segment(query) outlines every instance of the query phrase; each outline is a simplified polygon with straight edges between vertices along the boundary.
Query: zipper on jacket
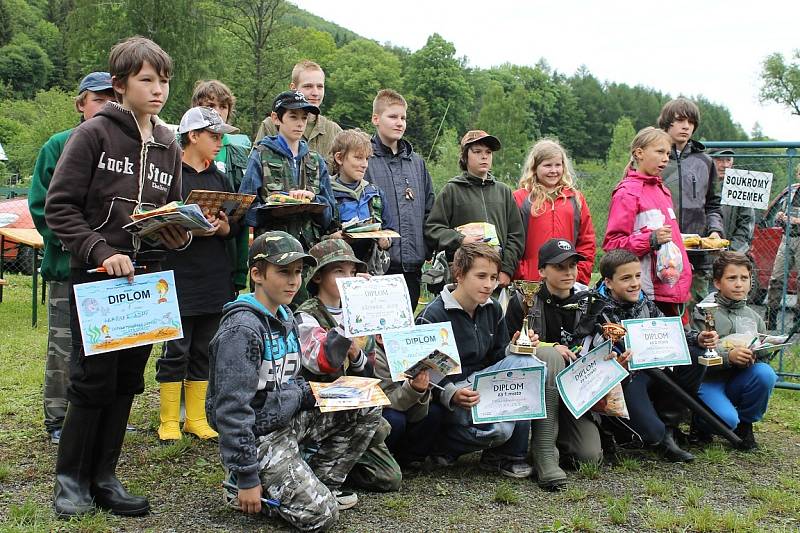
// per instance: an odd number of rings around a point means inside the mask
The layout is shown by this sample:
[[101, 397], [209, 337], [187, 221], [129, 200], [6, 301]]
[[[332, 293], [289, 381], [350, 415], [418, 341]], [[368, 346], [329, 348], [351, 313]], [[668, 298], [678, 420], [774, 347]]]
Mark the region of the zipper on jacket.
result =
[[692, 185], [693, 199], [696, 199], [696, 185], [697, 181], [696, 176], [693, 175], [692, 178]]

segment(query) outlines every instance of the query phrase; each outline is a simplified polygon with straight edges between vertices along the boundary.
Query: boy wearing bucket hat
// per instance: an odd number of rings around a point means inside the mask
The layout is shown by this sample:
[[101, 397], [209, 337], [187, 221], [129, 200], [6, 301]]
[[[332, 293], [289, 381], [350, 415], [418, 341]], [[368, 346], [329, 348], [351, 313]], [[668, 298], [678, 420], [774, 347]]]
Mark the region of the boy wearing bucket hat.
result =
[[[310, 380], [329, 382], [345, 374], [373, 378], [373, 367], [370, 359], [375, 360], [377, 347], [374, 336], [351, 339], [344, 336], [340, 293], [336, 282], [338, 278], [366, 275], [366, 264], [357, 258], [349, 244], [341, 239], [328, 239], [313, 246], [309, 252], [318, 264], [307, 277], [306, 286], [311, 297], [298, 307], [296, 314], [302, 352], [302, 375]], [[388, 423], [382, 420], [369, 447], [356, 464], [348, 476], [348, 483], [367, 490], [382, 491], [394, 491], [399, 489], [402, 474], [399, 466], [390, 453], [384, 441], [390, 430]], [[356, 411], [362, 413], [382, 412], [380, 408], [375, 407]]]
[[[162, 442], [181, 440], [181, 430], [179, 424], [181, 391], [184, 390], [186, 413], [183, 431], [204, 439], [216, 438], [218, 434], [209, 427], [205, 414], [205, 395], [208, 383], [208, 344], [219, 324], [223, 305], [233, 299], [234, 289], [230, 262], [221, 259], [226, 255], [226, 241], [238, 236], [239, 224], [229, 222], [225, 212], [205, 214], [215, 229], [197, 234], [187, 249], [168, 253], [164, 267], [175, 272], [184, 338], [166, 342], [161, 356], [156, 363], [156, 379], [160, 385], [160, 421], [158, 436]], [[193, 107], [183, 115], [178, 131], [183, 149], [182, 160], [182, 198], [186, 198], [194, 190], [233, 192], [228, 180], [213, 163], [222, 143], [222, 135], [239, 131], [226, 123], [215, 110], [207, 107]]]
[[[224, 307], [220, 326], [209, 347], [210, 367], [206, 410], [209, 422], [219, 433], [220, 454], [226, 474], [225, 498], [228, 504], [249, 514], [262, 511], [262, 498], [271, 500], [269, 508], [295, 528], [306, 531], [327, 530], [337, 521], [340, 509], [355, 505], [357, 497], [339, 490], [347, 474], [369, 444], [380, 419], [380, 410], [359, 411], [351, 410], [323, 414], [315, 406], [315, 400], [308, 384], [299, 374], [301, 363], [299, 335], [288, 305], [299, 290], [303, 266], [315, 267], [316, 262], [292, 235], [279, 231], [269, 231], [256, 238], [249, 251], [249, 272], [255, 292], [242, 295]], [[318, 450], [306, 460], [300, 451], [313, 444]]]
[[501, 149], [500, 140], [482, 130], [470, 130], [461, 139], [461, 154], [459, 165], [463, 172], [449, 181], [438, 195], [425, 225], [425, 239], [430, 249], [446, 251], [448, 261], [452, 261], [454, 252], [463, 244], [474, 242], [486, 242], [499, 247], [502, 263], [498, 285], [503, 286], [509, 285], [524, 248], [524, 231], [521, 216], [510, 187], [499, 181], [491, 174], [492, 153]]

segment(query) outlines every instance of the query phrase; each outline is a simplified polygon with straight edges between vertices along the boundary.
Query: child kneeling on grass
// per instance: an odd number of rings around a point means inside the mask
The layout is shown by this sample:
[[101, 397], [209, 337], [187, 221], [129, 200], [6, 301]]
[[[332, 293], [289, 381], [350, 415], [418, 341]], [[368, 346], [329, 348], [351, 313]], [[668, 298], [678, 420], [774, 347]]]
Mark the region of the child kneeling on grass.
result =
[[[630, 418], [628, 423], [644, 444], [652, 448], [670, 462], [688, 462], [694, 459], [693, 455], [679, 447], [673, 436], [677, 423], [672, 416], [675, 401], [671, 392], [652, 378], [649, 371], [634, 371], [623, 381], [622, 386]], [[622, 320], [660, 317], [664, 315], [655, 302], [647, 297], [642, 289], [642, 267], [639, 259], [634, 253], [624, 249], [614, 249], [602, 257], [599, 267], [602, 279], [596, 292], [607, 302], [599, 318], [599, 324], [608, 323], [620, 324]], [[658, 370], [665, 373], [689, 394], [697, 393], [705, 368], [697, 363], [697, 358], [705, 348], [715, 346], [718, 338], [715, 332], [686, 331], [686, 336], [693, 364]], [[626, 361], [632, 354], [627, 350], [623, 355]], [[596, 338], [595, 344], [602, 343], [604, 339]]]
[[[767, 360], [760, 356], [746, 345], [740, 345], [730, 348], [723, 343], [716, 349], [723, 360], [723, 365], [709, 368], [699, 389], [698, 394], [702, 401], [712, 410], [742, 439], [741, 448], [748, 451], [757, 447], [753, 432], [753, 423], [762, 419], [778, 377]], [[712, 302], [720, 305], [713, 311], [716, 331], [722, 337], [738, 333], [751, 337], [767, 332], [763, 318], [746, 305], [750, 288], [753, 265], [744, 253], [724, 252], [714, 261], [712, 270], [713, 282], [717, 290], [704, 298], [701, 302]], [[705, 316], [696, 307], [692, 316], [696, 328], [704, 328]]]
[[[219, 329], [210, 346], [210, 372], [206, 408], [208, 421], [219, 433], [220, 452], [227, 483], [239, 488], [224, 491], [229, 505], [248, 513], [262, 511], [262, 496], [279, 502], [274, 511], [292, 526], [303, 531], [322, 531], [337, 522], [339, 510], [356, 504], [354, 495], [341, 493], [340, 488], [351, 468], [369, 445], [380, 419], [380, 411], [374, 410], [366, 416], [354, 410], [322, 414], [315, 406], [315, 399], [307, 382], [299, 374], [301, 363], [299, 335], [288, 305], [299, 290], [303, 263], [313, 267], [316, 262], [290, 234], [272, 230], [258, 237], [252, 244], [249, 254], [250, 276], [255, 290], [226, 305]], [[305, 461], [300, 450], [313, 444], [318, 450]]]
[[[296, 312], [302, 352], [302, 375], [313, 381], [330, 382], [343, 375], [373, 377], [373, 368], [367, 354], [373, 354], [376, 344], [373, 336], [350, 339], [344, 336], [340, 293], [336, 282], [338, 278], [365, 276], [366, 264], [355, 257], [353, 250], [343, 239], [328, 239], [313, 246], [308, 252], [318, 262], [307, 278], [306, 286], [311, 297], [300, 305]], [[380, 491], [395, 491], [399, 489], [402, 478], [400, 467], [390, 453], [384, 441], [390, 430], [388, 423], [381, 419], [372, 442], [348, 475], [348, 483], [367, 490]], [[380, 406], [357, 410], [358, 416], [374, 417], [374, 412], [381, 412]]]
[[450, 322], [461, 360], [462, 374], [446, 376], [441, 383], [443, 389], [438, 395], [438, 399], [445, 408], [442, 424], [430, 454], [434, 463], [444, 466], [453, 464], [459, 456], [483, 449], [480, 465], [482, 469], [498, 471], [509, 477], [524, 478], [530, 475], [532, 468], [526, 462], [530, 421], [473, 424], [470, 409], [481, 401], [480, 394], [472, 390], [473, 374], [482, 371], [493, 371], [527, 367], [531, 365], [531, 357], [506, 354], [509, 338], [501, 306], [491, 295], [497, 286], [501, 267], [501, 258], [496, 248], [484, 243], [469, 243], [458, 248], [454, 254], [453, 273], [457, 284], [445, 286], [442, 291], [417, 317], [417, 324]]

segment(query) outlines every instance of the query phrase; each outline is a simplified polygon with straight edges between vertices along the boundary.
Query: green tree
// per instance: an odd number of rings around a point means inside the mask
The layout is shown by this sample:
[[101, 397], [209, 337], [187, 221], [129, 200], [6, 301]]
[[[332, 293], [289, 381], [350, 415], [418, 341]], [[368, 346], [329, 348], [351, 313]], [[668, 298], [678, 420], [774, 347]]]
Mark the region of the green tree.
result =
[[624, 116], [618, 120], [613, 129], [611, 143], [609, 147], [605, 162], [606, 164], [606, 170], [610, 180], [616, 182], [622, 179], [624, 170], [630, 161], [631, 157], [630, 150], [631, 143], [636, 134], [633, 122], [628, 117]]
[[432, 151], [434, 141], [438, 144], [436, 135], [439, 124], [434, 124], [431, 119], [430, 109], [427, 101], [415, 95], [411, 94], [405, 97], [408, 105], [407, 114], [407, 128], [403, 137], [411, 143], [415, 151], [423, 157], [430, 160], [434, 154]]
[[332, 104], [327, 114], [344, 128], [359, 127], [371, 132], [372, 101], [379, 90], [386, 88], [399, 88], [401, 80], [401, 68], [399, 59], [393, 54], [374, 42], [363, 39], [355, 39], [339, 49], [330, 66], [327, 83], [327, 89]]
[[466, 129], [473, 105], [474, 93], [466, 78], [465, 59], [456, 57], [454, 45], [435, 33], [428, 38], [425, 46], [410, 55], [403, 65], [403, 71], [405, 92], [419, 96], [428, 102], [432, 121], [437, 124], [444, 119], [444, 127], [462, 131]]
[[456, 131], [452, 129], [448, 129], [441, 133], [435, 148], [436, 154], [433, 162], [427, 166], [431, 177], [435, 192], [438, 193], [447, 181], [461, 173], [458, 163], [460, 152], [459, 137]]
[[500, 140], [502, 147], [500, 151], [493, 153], [493, 174], [513, 187], [518, 181], [527, 151], [529, 143], [525, 130], [527, 119], [529, 95], [521, 85], [515, 85], [508, 94], [499, 82], [493, 81], [483, 97], [483, 103], [481, 107], [475, 124], [476, 128], [484, 130], [495, 136]]
[[19, 37], [15, 36], [11, 43], [0, 48], [0, 80], [4, 81], [11, 89], [16, 98], [27, 98], [33, 96], [37, 90], [46, 88], [53, 66], [49, 58], [43, 49], [23, 35]]
[[13, 34], [11, 23], [11, 18], [6, 0], [0, 0], [0, 46], [4, 46], [9, 43]]
[[760, 100], [765, 101], [772, 101], [789, 108], [792, 114], [800, 116], [800, 49], [794, 51], [791, 62], [787, 62], [782, 54], [776, 53], [770, 55], [762, 62]]

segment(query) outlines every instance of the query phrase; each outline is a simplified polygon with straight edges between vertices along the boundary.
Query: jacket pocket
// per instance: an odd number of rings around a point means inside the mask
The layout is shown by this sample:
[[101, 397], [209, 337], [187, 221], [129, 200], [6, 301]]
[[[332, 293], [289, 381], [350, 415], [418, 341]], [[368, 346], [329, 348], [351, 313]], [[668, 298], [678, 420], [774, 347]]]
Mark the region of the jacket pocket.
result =
[[102, 229], [112, 221], [122, 225], [131, 222], [130, 216], [133, 212], [138, 201], [120, 197], [114, 197], [109, 201], [104, 202], [103, 207], [98, 216], [93, 218], [91, 225], [93, 231], [98, 231]]

